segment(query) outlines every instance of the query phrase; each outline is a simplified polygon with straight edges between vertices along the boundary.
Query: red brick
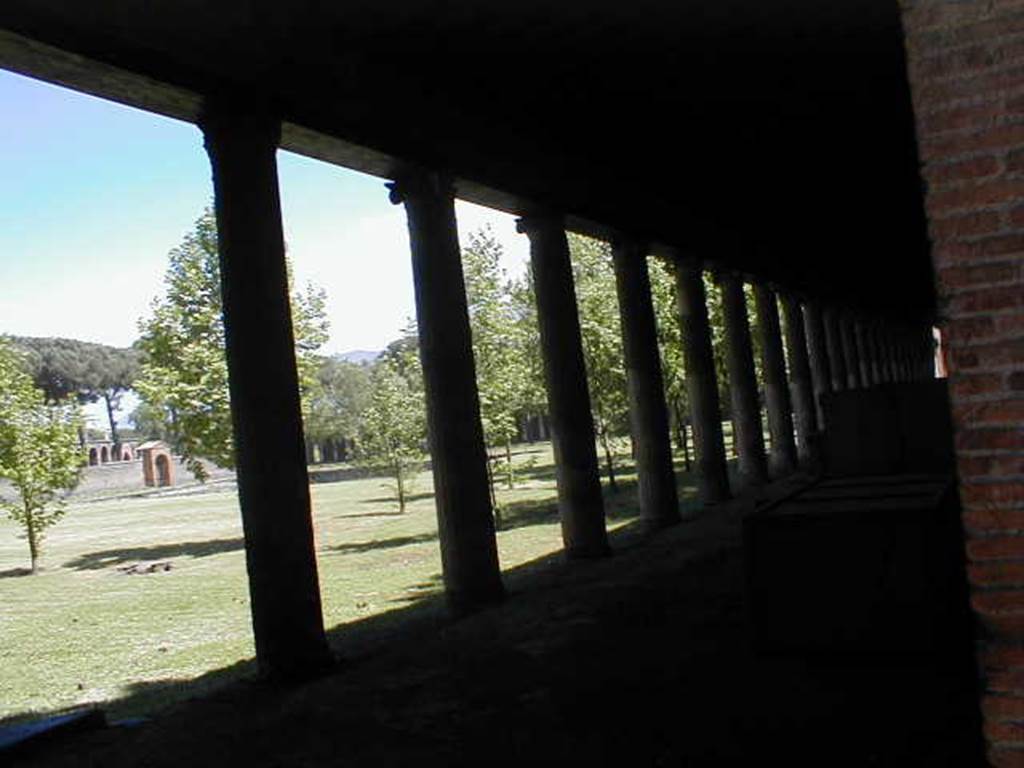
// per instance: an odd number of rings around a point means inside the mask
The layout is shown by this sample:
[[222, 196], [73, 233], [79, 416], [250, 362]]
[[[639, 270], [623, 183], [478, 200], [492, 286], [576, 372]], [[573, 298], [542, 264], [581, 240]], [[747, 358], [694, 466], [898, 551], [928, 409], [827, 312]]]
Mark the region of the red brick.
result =
[[[986, 476], [992, 471], [994, 459], [994, 456], [961, 456], [957, 458], [957, 467], [959, 476], [965, 480], [975, 477], [982, 476]], [[963, 414], [957, 414], [954, 408], [954, 418], [958, 421], [962, 421], [965, 417]], [[966, 407], [962, 404], [961, 408]], [[970, 419], [970, 415], [966, 417]]]
[[[1024, 510], [1006, 510], [981, 508], [967, 510], [963, 515], [963, 523], [965, 528], [972, 533], [1005, 533], [1015, 531], [1024, 531]], [[981, 548], [982, 554], [986, 552], [985, 548]], [[969, 547], [968, 552], [975, 551]]]
[[993, 768], [1024, 768], [1024, 749], [1000, 748], [995, 749], [989, 749], [987, 756], [989, 764]]
[[955, 439], [958, 450], [1009, 450], [1024, 449], [1024, 425], [1012, 427], [983, 427], [958, 430]]
[[[998, 211], [980, 211], [961, 215], [957, 215], [935, 220], [932, 224], [932, 232], [935, 240], [944, 240], [973, 235], [977, 235], [998, 232], [1003, 226], [1003, 214]], [[1020, 209], [1024, 214], [1024, 205]]]
[[997, 536], [986, 538], [979, 538], [968, 540], [966, 547], [967, 553], [971, 562], [980, 562], [994, 560], [1003, 560], [1024, 559], [1024, 536]]
[[[956, 3], [950, 2], [914, 3], [913, 7], [904, 9], [903, 14], [906, 27], [914, 33], [919, 33], [929, 28], [936, 27], [945, 28], [938, 31], [954, 31], [971, 24], [968, 40], [977, 40], [979, 33], [986, 37], [999, 35], [1004, 23], [1009, 23], [1014, 17], [1013, 10], [1020, 7], [1020, 3], [1004, 0], [1001, 4], [983, 3]], [[980, 30], [987, 30], [983, 34]]]
[[996, 66], [1003, 60], [1000, 49], [982, 43], [928, 57], [922, 60], [914, 66], [913, 73], [914, 79], [929, 78], [936, 78], [954, 76], [964, 76], [978, 71]]
[[[965, 184], [959, 187], [932, 192], [928, 195], [927, 206], [930, 212], [934, 215], [952, 211], [971, 209], [1017, 201], [1024, 200], [1024, 179], [997, 179], [983, 182]], [[1024, 126], [1020, 126], [1017, 142], [1024, 143]]]
[[933, 259], [938, 266], [969, 262], [977, 262], [1012, 253], [1024, 253], [1024, 235], [1016, 233], [981, 238], [967, 242], [940, 243], [933, 251]]
[[986, 155], [948, 163], [935, 163], [924, 166], [923, 175], [933, 189], [937, 189], [949, 184], [983, 178], [995, 175], [1000, 169], [1000, 161], [995, 155]]
[[1024, 150], [1016, 149], [1007, 153], [1006, 158], [1006, 172], [1011, 174], [1024, 172]]
[[993, 669], [987, 670], [986, 679], [986, 686], [988, 690], [1003, 692], [1024, 691], [1024, 669], [1018, 668], [1009, 668], [1005, 669]]
[[927, 107], [950, 104], [958, 100], [969, 99], [980, 93], [991, 93], [999, 91], [1009, 91], [1024, 90], [1024, 67], [1013, 67], [1008, 69], [984, 74], [971, 78], [919, 82], [914, 81], [913, 93], [916, 107], [920, 110]]
[[952, 350], [952, 359], [954, 368], [958, 371], [962, 371], [979, 368], [992, 373], [997, 369], [1024, 363], [1024, 339], [1009, 339], [987, 344], [979, 344], [968, 346], [958, 346]]
[[1017, 612], [1013, 613], [987, 614], [976, 614], [976, 618], [990, 641], [1014, 641], [1024, 636], [1024, 612]]
[[[1024, 694], [1024, 534], [1024, 512], [1024, 397], [1005, 397], [1024, 390], [1024, 355], [1024, 289], [1019, 258], [1024, 254], [1024, 70], [1024, 0], [953, 2], [949, 0], [903, 0], [902, 9], [923, 176], [930, 186], [926, 201], [941, 310], [947, 322], [942, 337], [953, 369], [950, 390], [958, 429], [956, 437], [965, 528], [976, 536], [966, 541], [969, 577], [985, 643], [981, 650], [989, 690]], [[1024, 768], [1024, 696], [997, 695], [982, 699], [991, 764]], [[978, 538], [980, 532], [1000, 535]]]
[[983, 71], [1009, 66], [1018, 62], [1024, 53], [1024, 44], [1018, 39], [1009, 39], [996, 43], [991, 39], [982, 39], [985, 41], [954, 50], [947, 50], [924, 59], [913, 66], [912, 76], [918, 80], [954, 77], [959, 78], [972, 76]]
[[992, 483], [965, 483], [961, 485], [961, 498], [965, 505], [972, 506], [1012, 505], [1017, 506], [1024, 504], [1024, 484], [1013, 482], [994, 482]]
[[1024, 616], [1024, 591], [1013, 589], [1000, 589], [996, 590], [974, 590], [971, 595], [971, 604], [975, 611], [986, 616], [991, 616], [1009, 614], [1019, 614]]
[[1024, 645], [1018, 644], [992, 643], [982, 649], [980, 655], [982, 663], [986, 669], [1008, 669], [1018, 667], [1024, 667]]
[[1024, 124], [1013, 123], [1011, 124], [1000, 124], [963, 134], [948, 134], [922, 139], [919, 146], [921, 158], [927, 162], [945, 159], [974, 152], [997, 149], [1017, 148], [1024, 140]]
[[1024, 746], [1024, 722], [1004, 721], [998, 721], [986, 718], [984, 726], [984, 732], [987, 739], [991, 742], [1002, 744], [1012, 744]]
[[[1024, 13], [1004, 13], [998, 17], [984, 21], [977, 21], [975, 17], [970, 20], [976, 23], [966, 23], [962, 21], [955, 26], [926, 30], [917, 27], [915, 23], [907, 27], [912, 30], [911, 39], [912, 47], [928, 51], [932, 51], [961, 46], [978, 40], [1018, 34], [1024, 31]], [[908, 19], [914, 18], [909, 14], [905, 14]]]
[[995, 318], [989, 314], [958, 319], [947, 323], [943, 328], [943, 346], [948, 349], [967, 345], [976, 340], [985, 340], [995, 335], [997, 326]]
[[1024, 311], [1023, 313], [998, 315], [993, 318], [994, 328], [997, 335], [1003, 336], [1007, 336], [1019, 334], [1024, 334]]
[[[930, 136], [955, 130], [981, 127], [1006, 114], [1006, 105], [995, 101], [971, 104], [921, 115], [917, 121], [917, 128], [921, 136]], [[999, 167], [994, 157], [988, 156], [986, 165]], [[986, 172], [969, 174], [973, 176], [990, 175], [995, 169]], [[928, 172], [928, 180], [933, 183], [937, 182]]]
[[1024, 289], [1017, 284], [1007, 286], [985, 287], [955, 294], [949, 300], [947, 308], [951, 314], [978, 312], [989, 312], [1007, 309], [1013, 309], [1024, 306]]
[[954, 419], [958, 424], [973, 425], [1024, 423], [1024, 398], [1016, 399], [971, 403], [959, 403], [954, 405], [953, 410]]
[[958, 398], [993, 393], [1002, 391], [1004, 386], [1004, 377], [998, 374], [990, 373], [962, 374], [954, 369], [950, 371], [949, 385], [954, 401]]
[[954, 289], [1011, 282], [1019, 280], [1021, 271], [1020, 264], [1015, 261], [1004, 261], [1000, 262], [987, 262], [971, 265], [967, 264], [947, 267], [938, 270], [938, 277], [940, 285], [949, 292]]
[[991, 695], [984, 697], [982, 704], [983, 712], [986, 717], [998, 721], [1019, 720], [1024, 722], [1024, 698], [1010, 695]]
[[968, 566], [968, 579], [972, 585], [984, 587], [1003, 587], [1024, 586], [1024, 561], [995, 561], [997, 562], [973, 563]]

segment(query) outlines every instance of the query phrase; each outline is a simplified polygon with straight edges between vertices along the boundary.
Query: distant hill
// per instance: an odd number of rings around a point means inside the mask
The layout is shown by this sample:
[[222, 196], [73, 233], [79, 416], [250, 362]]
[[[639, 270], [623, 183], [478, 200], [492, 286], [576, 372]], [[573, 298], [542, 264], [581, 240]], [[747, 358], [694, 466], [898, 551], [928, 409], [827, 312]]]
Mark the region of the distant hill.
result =
[[335, 355], [335, 358], [360, 365], [370, 363], [377, 359], [383, 353], [380, 351], [354, 350]]

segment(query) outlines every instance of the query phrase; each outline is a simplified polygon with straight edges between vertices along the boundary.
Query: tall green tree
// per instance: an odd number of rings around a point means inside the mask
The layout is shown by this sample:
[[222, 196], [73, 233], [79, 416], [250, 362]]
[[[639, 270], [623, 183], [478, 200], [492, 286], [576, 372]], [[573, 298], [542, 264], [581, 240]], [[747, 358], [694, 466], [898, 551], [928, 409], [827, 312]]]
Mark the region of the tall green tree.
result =
[[[190, 470], [201, 481], [208, 475], [199, 458], [206, 458], [223, 467], [234, 467], [234, 460], [226, 359], [225, 355], [216, 224], [213, 211], [207, 208], [181, 243], [169, 253], [169, 266], [164, 279], [165, 293], [154, 300], [150, 316], [140, 320], [142, 366], [135, 388], [152, 410], [150, 414], [160, 414], [174, 444]], [[323, 291], [308, 285], [304, 292], [292, 291], [291, 302], [300, 388], [304, 396], [316, 386], [317, 350], [327, 340], [328, 327], [324, 307], [326, 299]]]
[[22, 529], [28, 542], [32, 573], [36, 572], [46, 529], [57, 523], [66, 512], [61, 492], [72, 488], [77, 483], [84, 459], [78, 440], [80, 417], [77, 404], [73, 402], [50, 404], [41, 390], [35, 387], [23, 357], [6, 340], [0, 339], [0, 478], [8, 480], [17, 495], [15, 499], [0, 498], [0, 505]]
[[370, 366], [356, 364], [339, 358], [329, 357], [321, 359], [316, 375], [317, 385], [310, 390], [307, 399], [304, 427], [306, 435], [311, 440], [318, 441], [341, 437], [355, 437], [358, 433], [363, 414], [369, 404], [371, 392], [370, 387]]
[[[518, 431], [517, 417], [523, 409], [526, 379], [528, 374], [527, 363], [520, 355], [516, 310], [512, 298], [512, 284], [501, 265], [503, 249], [490, 228], [486, 227], [470, 233], [462, 255], [482, 424], [486, 444], [504, 448], [503, 472], [507, 488], [513, 488], [515, 480], [510, 446]], [[497, 507], [492, 482], [492, 503]]]
[[[419, 464], [423, 461], [426, 438], [426, 418], [422, 390], [417, 390], [393, 357], [385, 357], [374, 365], [370, 374], [370, 393], [369, 404], [362, 415], [356, 452], [364, 465], [383, 468], [394, 481], [394, 489], [400, 513], [405, 512], [412, 479]], [[412, 361], [406, 360], [409, 365], [416, 365]]]
[[536, 416], [546, 414], [548, 409], [536, 305], [532, 271], [527, 269], [520, 278], [513, 280], [510, 289], [511, 308], [514, 320], [514, 333], [513, 348], [522, 365], [520, 387], [521, 407], [524, 415]]
[[687, 442], [688, 409], [689, 405], [681, 333], [678, 316], [675, 283], [675, 269], [673, 263], [663, 258], [651, 257], [648, 262], [659, 348], [661, 356], [666, 402], [677, 448], [682, 453], [688, 470], [689, 466], [689, 452]]
[[112, 441], [116, 444], [120, 443], [116, 414], [123, 394], [132, 388], [138, 372], [138, 352], [133, 348], [123, 349], [74, 339], [14, 337], [12, 342], [26, 353], [26, 360], [36, 385], [42, 389], [49, 403], [61, 402], [70, 397], [82, 404], [103, 400], [107, 413]]
[[615, 470], [615, 436], [628, 433], [628, 397], [625, 366], [614, 273], [609, 244], [571, 233], [569, 239], [584, 355], [586, 365], [595, 433], [604, 453], [610, 486], [614, 490], [617, 486]]

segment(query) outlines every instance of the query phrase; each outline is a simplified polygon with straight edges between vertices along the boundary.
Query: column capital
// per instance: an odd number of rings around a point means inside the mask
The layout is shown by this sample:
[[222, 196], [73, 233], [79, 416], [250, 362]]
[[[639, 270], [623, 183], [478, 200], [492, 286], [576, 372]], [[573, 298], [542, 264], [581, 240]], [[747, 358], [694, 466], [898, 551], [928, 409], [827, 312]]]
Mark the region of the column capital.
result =
[[229, 139], [231, 145], [238, 144], [243, 141], [248, 148], [261, 147], [274, 151], [279, 146], [281, 135], [281, 119], [268, 106], [221, 98], [209, 98], [203, 101], [197, 121], [198, 126], [204, 134], [204, 145], [208, 151], [219, 149], [223, 139]]
[[453, 179], [448, 175], [440, 172], [418, 169], [405, 169], [395, 174], [395, 180], [385, 184], [389, 192], [389, 199], [391, 203], [396, 205], [404, 203], [414, 198], [452, 199], [455, 195], [455, 187]]
[[550, 211], [538, 211], [516, 218], [516, 231], [529, 237], [542, 231], [559, 230], [565, 230], [565, 220], [562, 214]]
[[622, 251], [631, 251], [646, 256], [649, 249], [649, 245], [645, 240], [621, 233], [614, 233], [610, 239], [609, 243], [612, 249]]
[[721, 285], [728, 280], [737, 281], [742, 285], [748, 283], [752, 285], [757, 284], [758, 280], [748, 273], [734, 267], [717, 265], [705, 262], [701, 265], [710, 272], [713, 282], [717, 285]]

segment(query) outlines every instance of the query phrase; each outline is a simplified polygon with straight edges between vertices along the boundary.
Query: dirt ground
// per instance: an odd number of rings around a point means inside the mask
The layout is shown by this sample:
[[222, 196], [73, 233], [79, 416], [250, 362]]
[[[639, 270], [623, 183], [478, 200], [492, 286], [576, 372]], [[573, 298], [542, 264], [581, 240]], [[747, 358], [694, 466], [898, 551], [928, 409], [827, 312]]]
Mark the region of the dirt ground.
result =
[[703, 766], [775, 764], [834, 766], [968, 766], [977, 764], [977, 716], [969, 656], [833, 657], [811, 658], [760, 654], [751, 641], [744, 598], [739, 518], [752, 505], [749, 499], [706, 510], [700, 516], [645, 540], [637, 528], [622, 529], [614, 539], [616, 554], [606, 560], [566, 563], [556, 556], [507, 573], [508, 599], [503, 605], [455, 622], [435, 600], [348, 626], [331, 640], [343, 658], [335, 674], [289, 690], [274, 690], [255, 682], [234, 683], [215, 695], [182, 705], [143, 725], [75, 736], [14, 761], [15, 766], [257, 766], [271, 768], [326, 766], [515, 766], [528, 765]]

